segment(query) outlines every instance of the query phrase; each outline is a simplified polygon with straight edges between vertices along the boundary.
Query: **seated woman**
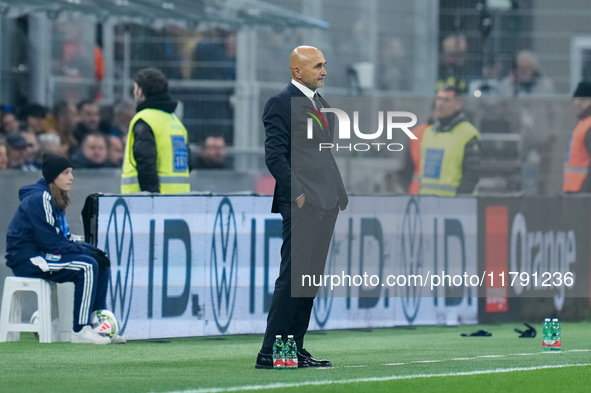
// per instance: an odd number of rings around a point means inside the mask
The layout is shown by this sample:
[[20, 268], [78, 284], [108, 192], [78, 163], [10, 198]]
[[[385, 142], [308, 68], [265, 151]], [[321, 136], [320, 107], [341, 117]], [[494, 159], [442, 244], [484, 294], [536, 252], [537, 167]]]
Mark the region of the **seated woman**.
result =
[[[51, 153], [45, 153], [43, 157], [42, 171], [43, 177], [35, 184], [22, 187], [19, 192], [20, 204], [8, 228], [6, 245], [7, 253], [7, 266], [11, 268], [15, 276], [39, 278], [59, 283], [74, 282], [74, 307], [73, 330], [70, 342], [79, 343], [108, 344], [112, 339], [100, 335], [90, 327], [90, 316], [93, 311], [106, 308], [106, 298], [108, 282], [110, 277], [110, 261], [104, 252], [87, 243], [75, 242], [71, 240], [64, 209], [71, 203], [68, 194], [73, 180], [72, 165], [67, 158]], [[122, 342], [123, 337], [117, 337], [116, 342]]]

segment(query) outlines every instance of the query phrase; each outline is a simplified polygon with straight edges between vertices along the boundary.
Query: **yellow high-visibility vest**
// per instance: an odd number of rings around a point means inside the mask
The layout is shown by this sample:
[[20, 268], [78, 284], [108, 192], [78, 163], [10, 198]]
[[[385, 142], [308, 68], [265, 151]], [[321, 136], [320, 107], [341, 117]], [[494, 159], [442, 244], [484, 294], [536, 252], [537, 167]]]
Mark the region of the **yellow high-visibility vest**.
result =
[[184, 126], [175, 114], [149, 108], [137, 113], [131, 121], [126, 146], [122, 171], [121, 188], [121, 193], [131, 193], [141, 191], [138, 181], [138, 175], [135, 159], [133, 155], [133, 146], [134, 140], [133, 127], [140, 118], [147, 123], [153, 131], [157, 150], [156, 166], [160, 184], [160, 194], [173, 194], [190, 192], [187, 140], [187, 132]]
[[[480, 136], [478, 131], [469, 121], [462, 121], [451, 130], [447, 132], [434, 132], [433, 125], [429, 126], [423, 135], [421, 146], [421, 168], [420, 189], [419, 194], [423, 194], [445, 196], [457, 196], [457, 189], [461, 182], [463, 174], [462, 167], [465, 147], [468, 142], [476, 136], [480, 141]], [[476, 191], [472, 194], [476, 195]]]

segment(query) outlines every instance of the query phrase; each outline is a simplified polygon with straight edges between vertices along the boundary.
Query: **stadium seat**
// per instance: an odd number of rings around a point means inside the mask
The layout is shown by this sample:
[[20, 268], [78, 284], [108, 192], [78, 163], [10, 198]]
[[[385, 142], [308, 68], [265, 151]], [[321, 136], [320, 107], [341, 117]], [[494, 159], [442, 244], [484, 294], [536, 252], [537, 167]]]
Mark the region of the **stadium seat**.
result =
[[[72, 311], [73, 285], [66, 287], [62, 284], [58, 290], [56, 283], [37, 278], [11, 277], [5, 279], [0, 316], [0, 342], [20, 341], [20, 332], [37, 332], [39, 336], [39, 341], [45, 343], [69, 341], [72, 322]], [[34, 323], [23, 323], [21, 313], [23, 305], [22, 298], [23, 292], [36, 292], [38, 309], [38, 321]], [[59, 308], [62, 308], [62, 319], [59, 318]], [[60, 295], [60, 307], [58, 307], [58, 291]]]

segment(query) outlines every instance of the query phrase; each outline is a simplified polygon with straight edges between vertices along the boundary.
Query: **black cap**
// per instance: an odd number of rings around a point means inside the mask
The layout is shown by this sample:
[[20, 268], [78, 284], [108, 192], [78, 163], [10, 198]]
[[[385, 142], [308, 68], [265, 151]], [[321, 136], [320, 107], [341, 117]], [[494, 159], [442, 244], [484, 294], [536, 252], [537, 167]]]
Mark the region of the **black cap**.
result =
[[47, 152], [43, 154], [42, 162], [42, 173], [44, 178], [48, 184], [52, 183], [63, 171], [69, 168], [73, 167], [70, 161], [66, 158], [60, 155], [55, 154]]
[[17, 132], [7, 134], [6, 141], [9, 147], [15, 149], [19, 149], [19, 150], [27, 148], [28, 144], [27, 140], [19, 133]]
[[591, 98], [591, 82], [585, 81], [579, 83], [573, 95], [573, 97], [582, 97]]

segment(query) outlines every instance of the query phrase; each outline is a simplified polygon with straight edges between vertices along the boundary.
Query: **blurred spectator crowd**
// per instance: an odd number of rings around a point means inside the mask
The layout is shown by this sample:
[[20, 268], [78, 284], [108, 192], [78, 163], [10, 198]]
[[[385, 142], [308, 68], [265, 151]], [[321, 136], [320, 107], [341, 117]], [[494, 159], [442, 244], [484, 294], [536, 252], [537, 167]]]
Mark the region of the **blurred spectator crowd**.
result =
[[[76, 169], [121, 168], [129, 125], [136, 112], [136, 104], [130, 101], [121, 101], [112, 106], [86, 99], [76, 104], [61, 102], [50, 110], [39, 104], [29, 104], [22, 108], [15, 108], [9, 105], [0, 106], [0, 170], [12, 169], [26, 171], [41, 171], [41, 158], [44, 152], [52, 152], [69, 158]], [[227, 153], [225, 140], [220, 134], [206, 135], [200, 146], [191, 145], [191, 169], [229, 169], [233, 165]]]
[[41, 167], [41, 158], [44, 152], [51, 152], [68, 157], [76, 168], [121, 168], [129, 123], [137, 111], [134, 102], [122, 101], [112, 106], [102, 105], [95, 101], [87, 100], [76, 104], [63, 102], [50, 109], [36, 103], [32, 103], [20, 108], [4, 105], [0, 109], [0, 169], [8, 169], [28, 171], [38, 171]]
[[476, 72], [473, 68], [468, 67], [466, 60], [469, 52], [466, 36], [460, 33], [454, 33], [445, 37], [441, 43], [438, 88], [445, 84], [453, 85], [462, 93], [477, 97], [488, 96], [520, 97], [535, 96], [547, 96], [555, 93], [553, 82], [545, 75], [540, 66], [536, 55], [531, 50], [523, 50], [516, 52], [513, 56], [513, 62], [510, 69], [507, 73], [503, 73], [503, 66], [499, 61], [491, 60], [484, 64], [481, 73]]

